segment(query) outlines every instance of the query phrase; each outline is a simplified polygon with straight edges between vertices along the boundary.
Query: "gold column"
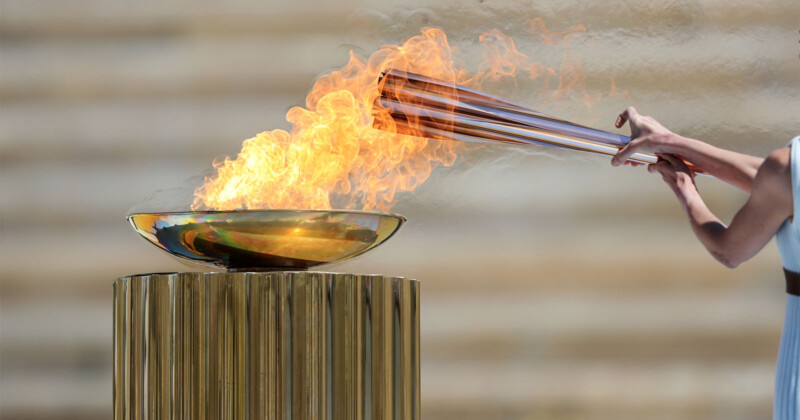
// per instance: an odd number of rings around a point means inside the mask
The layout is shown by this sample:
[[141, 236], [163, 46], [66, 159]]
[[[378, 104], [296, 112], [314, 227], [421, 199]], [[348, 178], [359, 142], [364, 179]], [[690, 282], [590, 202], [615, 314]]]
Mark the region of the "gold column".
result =
[[418, 419], [420, 409], [419, 282], [400, 278], [312, 272], [268, 272], [264, 273], [179, 273], [142, 275], [119, 278], [114, 282], [114, 419], [286, 419]]

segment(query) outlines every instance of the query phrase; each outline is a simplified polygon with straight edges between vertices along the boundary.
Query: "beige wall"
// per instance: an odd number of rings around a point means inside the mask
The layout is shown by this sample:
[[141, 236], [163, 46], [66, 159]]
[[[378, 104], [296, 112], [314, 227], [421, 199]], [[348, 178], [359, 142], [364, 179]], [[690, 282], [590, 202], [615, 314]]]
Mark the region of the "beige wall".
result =
[[[109, 418], [111, 399], [111, 280], [126, 274], [188, 269], [140, 240], [124, 222], [127, 209], [156, 189], [173, 187], [207, 169], [215, 156], [237, 153], [241, 140], [266, 129], [287, 127], [284, 111], [302, 101], [316, 75], [344, 64], [349, 47], [366, 54], [384, 42], [396, 43], [427, 26], [443, 27], [469, 58], [474, 56], [472, 38], [481, 31], [496, 26], [515, 36], [522, 51], [555, 67], [559, 57], [543, 53], [540, 40], [526, 32], [523, 19], [541, 17], [557, 31], [584, 23], [591, 39], [574, 46], [586, 68], [588, 88], [606, 91], [612, 77], [635, 105], [681, 133], [762, 156], [799, 133], [798, 4], [789, 1], [507, 2], [490, 0], [426, 2], [243, 2], [222, 6], [210, 2], [2, 1], [0, 7], [0, 414], [4, 418]], [[503, 147], [486, 147], [469, 155], [469, 163], [440, 171], [414, 194], [403, 195], [393, 210], [409, 217], [410, 223], [386, 245], [359, 259], [327, 268], [334, 271], [376, 272], [422, 279], [423, 411], [426, 419], [768, 418], [784, 300], [779, 259], [773, 245], [734, 272], [717, 265], [694, 239], [668, 189], [643, 170], [610, 168], [605, 160], [555, 152], [555, 158]], [[711, 179], [698, 181], [714, 209], [728, 220], [746, 197]], [[616, 97], [595, 105], [593, 125], [607, 129], [628, 100]], [[537, 103], [521, 82], [520, 90], [504, 92], [518, 102], [552, 113], [557, 109]]]

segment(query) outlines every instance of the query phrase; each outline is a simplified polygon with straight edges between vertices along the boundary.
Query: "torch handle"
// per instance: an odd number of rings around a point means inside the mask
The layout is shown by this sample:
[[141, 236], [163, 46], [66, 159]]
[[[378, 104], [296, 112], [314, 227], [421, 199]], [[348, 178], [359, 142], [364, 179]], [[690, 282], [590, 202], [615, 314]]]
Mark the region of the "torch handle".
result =
[[[383, 96], [375, 100], [377, 106], [388, 111], [401, 131], [406, 134], [463, 141], [494, 142], [516, 144], [535, 144], [613, 156], [630, 141], [629, 137], [611, 133], [606, 134], [617, 136], [620, 144], [609, 144], [586, 135], [585, 131], [576, 133], [565, 130], [554, 130], [550, 124], [553, 120], [542, 122], [542, 117], [533, 117], [530, 125], [494, 113], [492, 108], [487, 109], [471, 104], [454, 102], [440, 98], [432, 98], [421, 92], [413, 92], [418, 103], [402, 102], [392, 97]], [[634, 153], [628, 160], [645, 164], [653, 164], [658, 162], [658, 156], [645, 153]], [[690, 163], [686, 162], [693, 172], [703, 174], [704, 172]], [[406, 90], [405, 95], [412, 94]], [[601, 130], [591, 129], [597, 133]]]

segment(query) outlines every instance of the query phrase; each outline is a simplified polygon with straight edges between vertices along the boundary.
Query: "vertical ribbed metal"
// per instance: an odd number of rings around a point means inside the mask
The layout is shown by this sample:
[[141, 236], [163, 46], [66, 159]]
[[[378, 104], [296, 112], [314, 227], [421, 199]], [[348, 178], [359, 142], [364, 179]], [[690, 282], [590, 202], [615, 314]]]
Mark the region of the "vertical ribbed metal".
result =
[[117, 279], [114, 284], [114, 359], [113, 398], [115, 419], [357, 419], [418, 419], [420, 410], [419, 317], [419, 282], [400, 278], [312, 272], [273, 272], [269, 273], [184, 273], [141, 275]]

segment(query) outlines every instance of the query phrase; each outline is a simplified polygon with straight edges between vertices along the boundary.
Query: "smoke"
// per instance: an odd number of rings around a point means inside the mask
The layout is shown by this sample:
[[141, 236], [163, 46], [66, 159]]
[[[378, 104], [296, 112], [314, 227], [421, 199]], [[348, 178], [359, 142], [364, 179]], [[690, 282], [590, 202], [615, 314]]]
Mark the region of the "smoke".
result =
[[135, 204], [128, 210], [128, 214], [145, 213], [184, 212], [189, 210], [191, 204], [194, 199], [194, 192], [197, 187], [202, 185], [204, 177], [211, 174], [211, 170], [207, 170], [206, 173], [188, 178], [175, 187], [160, 189], [153, 192]]

